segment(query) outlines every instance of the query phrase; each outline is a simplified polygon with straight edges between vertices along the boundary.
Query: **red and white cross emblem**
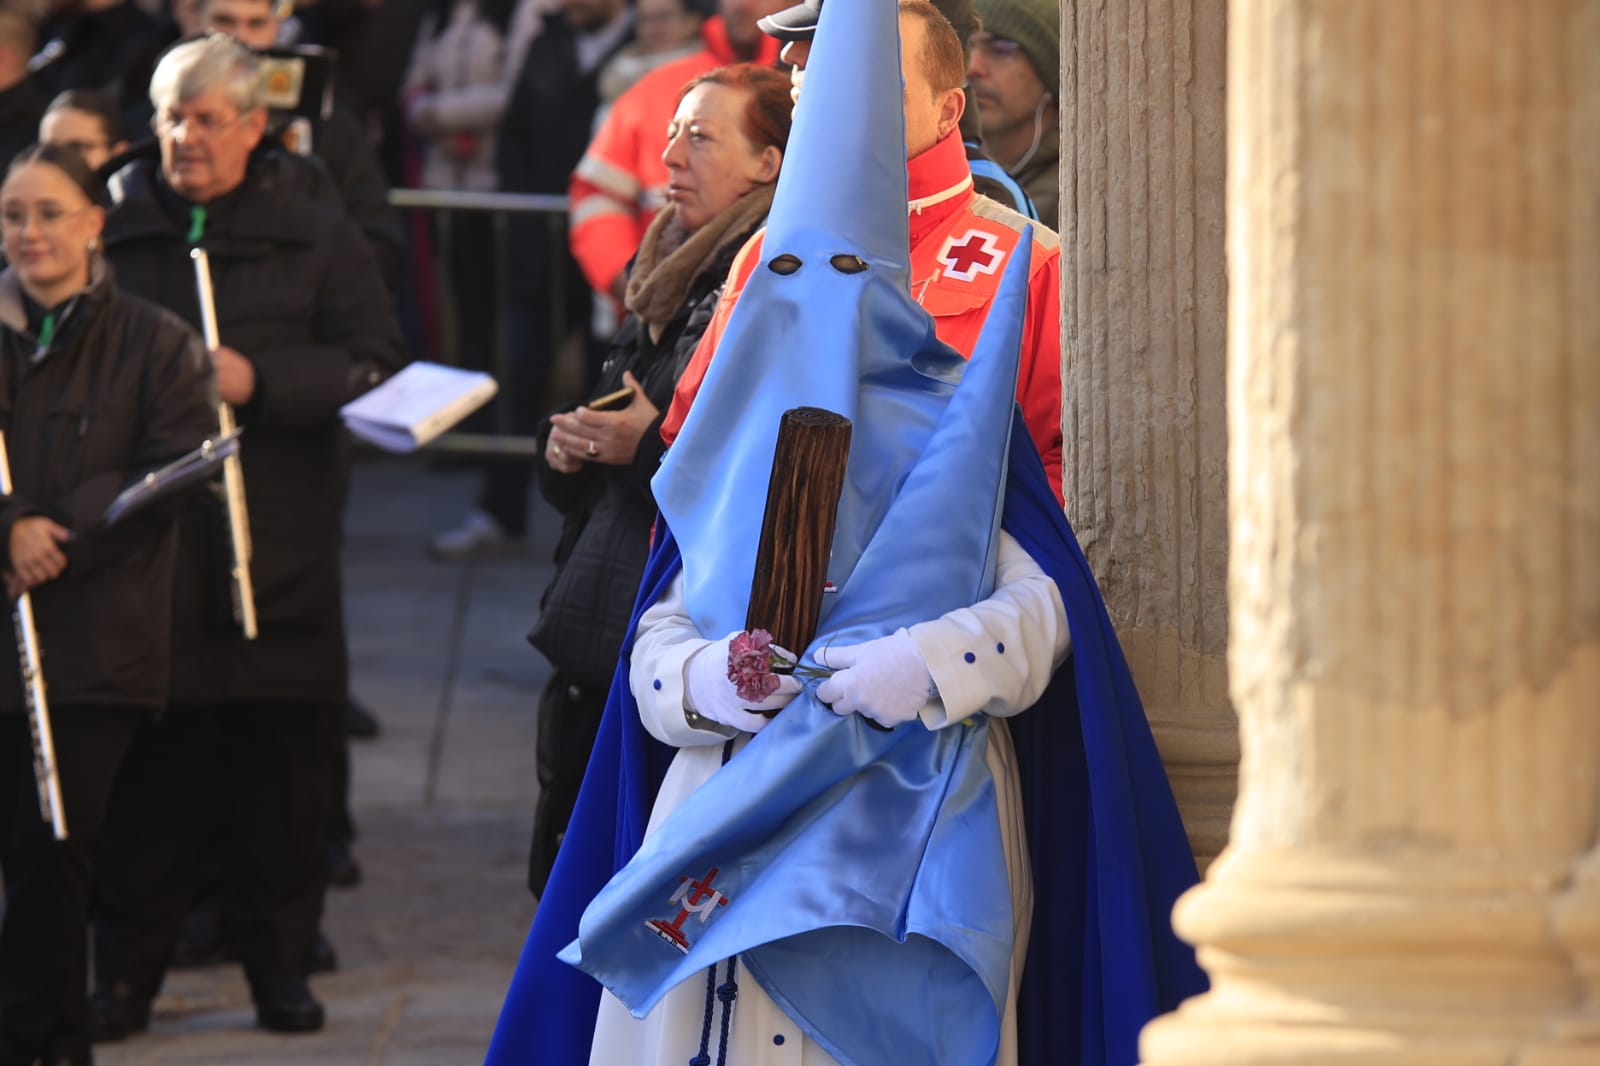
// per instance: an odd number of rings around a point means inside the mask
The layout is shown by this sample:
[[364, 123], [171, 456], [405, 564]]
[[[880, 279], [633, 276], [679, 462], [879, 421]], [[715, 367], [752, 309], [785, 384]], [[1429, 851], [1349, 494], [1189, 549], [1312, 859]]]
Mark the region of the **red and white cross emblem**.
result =
[[687, 876], [680, 877], [680, 885], [669, 899], [669, 903], [678, 904], [680, 909], [676, 917], [670, 922], [659, 919], [648, 920], [645, 924], [653, 932], [682, 953], [687, 954], [691, 943], [681, 927], [690, 914], [694, 914], [701, 925], [705, 923], [716, 906], [727, 906], [728, 898], [710, 886], [720, 869], [713, 866], [702, 879], [692, 879]]
[[997, 270], [1004, 257], [993, 235], [976, 229], [971, 229], [960, 236], [948, 238], [938, 258], [944, 266], [943, 272], [946, 276], [968, 282], [978, 274], [992, 274]]

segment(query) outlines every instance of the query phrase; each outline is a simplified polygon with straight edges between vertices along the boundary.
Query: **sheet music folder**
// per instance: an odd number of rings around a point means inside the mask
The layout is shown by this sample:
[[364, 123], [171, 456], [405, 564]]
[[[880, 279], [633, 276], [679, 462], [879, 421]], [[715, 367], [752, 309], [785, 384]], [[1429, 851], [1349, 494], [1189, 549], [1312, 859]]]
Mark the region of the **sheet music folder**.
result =
[[497, 393], [497, 383], [490, 374], [426, 362], [413, 362], [383, 383], [340, 409], [346, 425], [353, 434], [390, 452], [410, 452], [424, 446], [489, 401]]
[[219, 472], [223, 461], [238, 451], [240, 431], [236, 429], [228, 435], [206, 440], [201, 445], [175, 460], [145, 475], [122, 490], [108, 506], [101, 518], [101, 525], [110, 526], [148, 505], [198, 481], [204, 480]]

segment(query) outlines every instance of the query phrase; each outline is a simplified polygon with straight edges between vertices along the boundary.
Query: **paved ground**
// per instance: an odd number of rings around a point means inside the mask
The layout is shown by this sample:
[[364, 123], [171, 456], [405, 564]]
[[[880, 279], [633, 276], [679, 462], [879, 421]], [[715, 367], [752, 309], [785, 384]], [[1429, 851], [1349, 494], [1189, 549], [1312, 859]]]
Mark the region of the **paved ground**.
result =
[[329, 1025], [320, 1034], [286, 1037], [257, 1031], [244, 980], [235, 966], [172, 973], [158, 1001], [150, 1035], [95, 1049], [99, 1066], [174, 1064], [245, 1066], [452, 1066], [480, 1063], [534, 906], [523, 882], [535, 787], [533, 746], [535, 699], [549, 668], [524, 640], [546, 579], [556, 523], [547, 511], [537, 515], [531, 552], [523, 557], [443, 565], [426, 559], [421, 546], [430, 533], [454, 523], [470, 501], [477, 479], [468, 472], [433, 472], [425, 459], [370, 458], [356, 464], [345, 568], [355, 692], [382, 718], [382, 737], [354, 744], [354, 798], [365, 883], [330, 895], [326, 927], [340, 954], [340, 972], [314, 979], [313, 989], [328, 1007]]

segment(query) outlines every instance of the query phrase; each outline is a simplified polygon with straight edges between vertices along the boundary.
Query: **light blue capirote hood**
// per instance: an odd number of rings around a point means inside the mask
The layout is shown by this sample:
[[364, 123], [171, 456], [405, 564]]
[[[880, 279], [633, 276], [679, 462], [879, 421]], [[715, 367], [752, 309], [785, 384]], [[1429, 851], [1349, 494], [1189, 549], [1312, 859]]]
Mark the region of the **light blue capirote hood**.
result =
[[[1013, 256], [971, 364], [936, 338], [931, 319], [911, 297], [896, 5], [893, 0], [834, 0], [823, 13], [761, 256], [739, 300], [693, 407], [652, 486], [682, 552], [687, 607], [701, 634], [712, 640], [742, 628], [781, 412], [806, 404], [850, 417], [855, 428], [829, 572], [839, 594], [828, 597], [816, 646], [869, 639], [976, 602], [990, 592], [1029, 265], [1027, 255]], [[807, 690], [668, 817], [589, 906], [563, 958], [596, 977], [640, 1015], [679, 981], [736, 954], [779, 1004], [835, 1057], [847, 1062], [987, 1062], [995, 1052], [1013, 948], [1009, 888], [998, 836], [993, 782], [985, 764], [987, 722], [932, 732], [915, 722], [887, 734], [827, 710]], [[714, 870], [727, 903], [693, 931], [693, 945], [683, 954], [648, 929], [650, 919], [672, 919], [679, 883]], [[791, 274], [770, 269], [783, 256], [800, 262]]]
[[[687, 602], [702, 632], [720, 637], [742, 627], [780, 412], [803, 404], [837, 412], [856, 424], [849, 484], [843, 496], [831, 578], [839, 586], [861, 551], [855, 531], [873, 525], [914, 455], [915, 442], [892, 441], [889, 453], [860, 435], [885, 419], [866, 417], [876, 402], [894, 404], [902, 393], [946, 395], [963, 361], [934, 336], [931, 319], [910, 299], [906, 169], [896, 6], [881, 0], [846, 0], [819, 25], [758, 263], [746, 284], [694, 404], [652, 485], [658, 501], [684, 552]], [[869, 269], [850, 276], [834, 266], [835, 256], [862, 260]], [[791, 256], [801, 264], [792, 275], [777, 274], [770, 266], [779, 256]]]

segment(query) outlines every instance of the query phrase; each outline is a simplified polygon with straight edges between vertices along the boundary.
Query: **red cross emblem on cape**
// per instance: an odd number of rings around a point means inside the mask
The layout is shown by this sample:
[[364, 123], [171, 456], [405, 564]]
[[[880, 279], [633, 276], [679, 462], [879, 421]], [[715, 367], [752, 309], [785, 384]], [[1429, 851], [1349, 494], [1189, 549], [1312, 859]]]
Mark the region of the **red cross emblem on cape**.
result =
[[961, 235], [948, 238], [938, 257], [943, 267], [944, 275], [958, 280], [969, 281], [979, 274], [992, 274], [996, 272], [1005, 257], [992, 234], [976, 229], [970, 229]]
[[669, 899], [669, 903], [680, 905], [678, 913], [672, 921], [650, 919], [644, 924], [660, 938], [682, 953], [687, 955], [691, 942], [682, 927], [688, 917], [693, 913], [700, 924], [705, 924], [714, 908], [728, 904], [728, 897], [710, 886], [720, 869], [712, 867], [702, 879], [691, 879], [686, 875], [680, 877], [680, 885]]

